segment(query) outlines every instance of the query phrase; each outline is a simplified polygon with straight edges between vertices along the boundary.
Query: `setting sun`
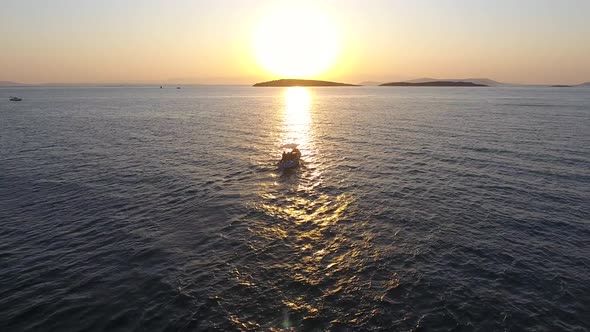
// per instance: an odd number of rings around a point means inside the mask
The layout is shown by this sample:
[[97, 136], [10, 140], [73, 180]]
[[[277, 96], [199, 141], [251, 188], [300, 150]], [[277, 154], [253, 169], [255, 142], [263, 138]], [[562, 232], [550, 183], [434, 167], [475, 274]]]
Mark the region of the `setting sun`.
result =
[[269, 13], [260, 23], [254, 33], [253, 44], [253, 50], [258, 65], [271, 74], [293, 78], [308, 78], [322, 74], [335, 65], [336, 61], [341, 50], [339, 35], [335, 26], [326, 15], [314, 8], [296, 7], [298, 8], [283, 8]]

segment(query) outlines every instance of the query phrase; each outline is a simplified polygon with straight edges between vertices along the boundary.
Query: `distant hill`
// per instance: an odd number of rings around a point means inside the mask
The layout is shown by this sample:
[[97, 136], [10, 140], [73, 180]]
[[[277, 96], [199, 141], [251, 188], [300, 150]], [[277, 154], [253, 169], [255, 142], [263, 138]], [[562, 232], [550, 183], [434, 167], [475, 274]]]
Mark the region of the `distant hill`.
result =
[[52, 87], [110, 87], [114, 88], [119, 87], [141, 87], [160, 86], [160, 84], [150, 83], [119, 83], [70, 83], [51, 82], [47, 83], [42, 83], [37, 86]]
[[359, 85], [366, 86], [378, 86], [384, 83], [381, 82], [371, 81], [366, 81], [358, 83]]
[[590, 82], [585, 82], [587, 83], [583, 83], [576, 86], [585, 87], [590, 87]]
[[8, 87], [21, 86], [26, 86], [29, 84], [17, 83], [19, 82], [5, 81], [0, 81], [0, 86]]
[[481, 84], [477, 84], [472, 82], [454, 81], [429, 81], [427, 82], [418, 82], [414, 83], [410, 82], [394, 82], [382, 84], [379, 86], [398, 86], [419, 87], [421, 86], [424, 87], [428, 86], [433, 87], [485, 87], [488, 85]]
[[438, 81], [455, 82], [469, 82], [477, 84], [480, 84], [488, 86], [502, 86], [513, 85], [506, 83], [499, 82], [486, 78], [473, 78], [451, 79], [444, 79], [424, 78], [417, 79], [405, 81], [411, 83], [421, 83]]
[[342, 83], [326, 81], [314, 80], [290, 79], [281, 79], [265, 82], [257, 83], [252, 86], [257, 87], [293, 87], [297, 86], [304, 87], [333, 86], [357, 86], [357, 85]]

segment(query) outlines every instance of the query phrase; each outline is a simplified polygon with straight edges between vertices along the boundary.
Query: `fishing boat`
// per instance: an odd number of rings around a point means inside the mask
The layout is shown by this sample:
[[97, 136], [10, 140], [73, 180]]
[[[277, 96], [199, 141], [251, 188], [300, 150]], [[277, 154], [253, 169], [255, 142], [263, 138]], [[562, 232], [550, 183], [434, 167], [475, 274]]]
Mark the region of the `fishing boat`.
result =
[[278, 169], [292, 169], [298, 167], [300, 164], [301, 152], [297, 148], [297, 144], [289, 144], [282, 147], [290, 148], [292, 150], [288, 152], [283, 151], [282, 159], [278, 162]]
[[12, 96], [12, 97], [9, 98], [10, 101], [22, 101], [22, 98], [20, 98]]

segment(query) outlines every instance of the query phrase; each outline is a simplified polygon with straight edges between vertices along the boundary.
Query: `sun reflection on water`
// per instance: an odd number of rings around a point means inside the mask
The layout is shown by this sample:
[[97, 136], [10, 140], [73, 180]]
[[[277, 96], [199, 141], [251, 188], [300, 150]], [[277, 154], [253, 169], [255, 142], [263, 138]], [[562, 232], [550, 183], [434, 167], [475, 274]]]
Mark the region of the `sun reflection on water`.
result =
[[310, 110], [311, 108], [312, 94], [307, 88], [301, 87], [290, 87], [285, 90], [284, 125], [284, 133], [282, 139], [282, 144], [300, 144], [304, 149], [309, 142], [311, 118]]
[[[367, 304], [384, 294], [374, 290], [369, 277], [358, 274], [369, 261], [378, 259], [380, 253], [373, 249], [373, 235], [369, 230], [366, 220], [359, 220], [354, 195], [333, 184], [329, 174], [324, 174], [321, 153], [313, 144], [317, 142], [314, 136], [313, 115], [313, 90], [301, 87], [294, 87], [284, 90], [282, 115], [283, 123], [277, 127], [278, 142], [281, 146], [287, 144], [298, 144], [302, 154], [303, 166], [292, 172], [271, 172], [268, 179], [260, 181], [259, 198], [253, 205], [252, 217], [246, 227], [252, 236], [246, 240], [249, 253], [248, 263], [240, 267], [235, 274], [239, 286], [254, 291], [261, 289], [275, 293], [274, 304], [283, 309], [285, 314], [281, 321], [265, 324], [261, 321], [259, 326], [290, 328], [305, 321], [311, 321], [323, 316], [336, 316], [332, 308], [339, 307], [340, 299], [359, 298]], [[373, 315], [370, 306], [365, 306], [355, 317], [336, 315], [338, 321], [343, 322], [368, 319]], [[235, 325], [241, 328], [256, 326], [243, 318]], [[251, 268], [252, 261], [264, 267]]]

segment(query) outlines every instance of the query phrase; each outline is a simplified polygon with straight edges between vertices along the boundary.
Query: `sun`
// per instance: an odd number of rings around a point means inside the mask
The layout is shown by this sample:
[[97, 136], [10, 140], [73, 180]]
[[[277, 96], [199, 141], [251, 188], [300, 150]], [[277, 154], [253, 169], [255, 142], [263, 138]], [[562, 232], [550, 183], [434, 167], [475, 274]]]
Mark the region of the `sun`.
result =
[[286, 78], [312, 78], [325, 72], [335, 65], [341, 49], [339, 34], [335, 26], [326, 15], [314, 8], [300, 7], [285, 7], [271, 12], [261, 21], [254, 33], [253, 40], [253, 49], [255, 58], [258, 65], [271, 74]]

